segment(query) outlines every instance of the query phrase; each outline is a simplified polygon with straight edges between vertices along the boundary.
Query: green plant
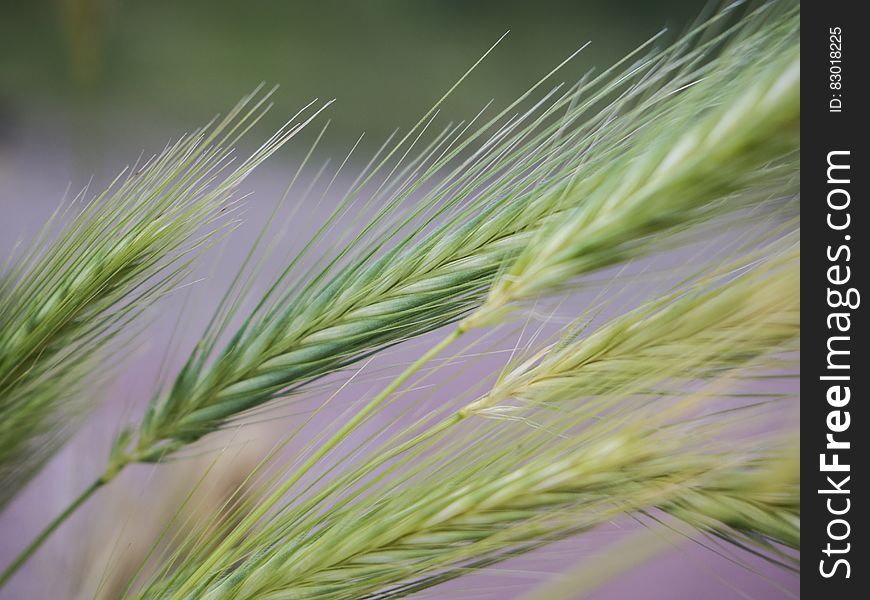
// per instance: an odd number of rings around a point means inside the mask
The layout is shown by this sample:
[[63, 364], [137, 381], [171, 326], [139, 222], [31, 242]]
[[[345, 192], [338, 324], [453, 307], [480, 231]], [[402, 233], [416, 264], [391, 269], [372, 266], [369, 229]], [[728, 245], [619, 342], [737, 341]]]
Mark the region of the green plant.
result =
[[[426, 332], [476, 310], [459, 328], [463, 331], [515, 299], [523, 299], [572, 280], [576, 276], [655, 250], [658, 233], [673, 237], [676, 232], [744, 208], [769, 203], [772, 194], [791, 193], [799, 130], [798, 59], [789, 35], [795, 32], [782, 24], [781, 29], [736, 39], [718, 61], [695, 65], [713, 42], [686, 51], [684, 40], [673, 51], [679, 58], [661, 64], [650, 58], [646, 73], [636, 66], [628, 72], [640, 81], [613, 86], [610, 75], [570, 92], [545, 111], [544, 117], [565, 106], [570, 112], [544, 128], [538, 119], [520, 127], [512, 137], [499, 130], [469, 166], [464, 162], [412, 208], [411, 216], [397, 215], [380, 231], [376, 226], [391, 217], [398, 201], [427, 182], [440, 162], [406, 184], [359, 235], [307, 283], [272, 288], [221, 352], [215, 348], [220, 325], [209, 331], [167, 393], [155, 399], [139, 427], [135, 447], [127, 451], [121, 439], [110, 472], [132, 461], [155, 461], [217, 429], [234, 416], [290, 392], [324, 374], [334, 372], [383, 347]], [[734, 74], [741, 51], [762, 45], [782, 55], [776, 63]], [[674, 93], [703, 74], [707, 77], [681, 94]], [[730, 94], [722, 91], [726, 78], [737, 90]], [[594, 140], [595, 155], [579, 151]], [[611, 121], [621, 112], [626, 113], [620, 126]], [[376, 241], [366, 244], [362, 235], [372, 235]], [[699, 115], [698, 105], [713, 107]], [[447, 213], [444, 223], [433, 219]], [[590, 110], [591, 120], [579, 121]]]
[[298, 124], [280, 130], [250, 157], [233, 168], [232, 145], [259, 119], [268, 95], [256, 100], [254, 94], [242, 100], [221, 122], [181, 138], [159, 154], [122, 172], [106, 191], [87, 201], [87, 189], [53, 218], [63, 222], [67, 213], [75, 213], [70, 222], [61, 226], [49, 221], [27, 252], [17, 259], [0, 285], [0, 499], [4, 502], [28, 480], [69, 434], [72, 422], [91, 400], [81, 400], [85, 387], [98, 385], [91, 375], [107, 376], [106, 347], [120, 337], [129, 344], [127, 333], [142, 312], [181, 281], [195, 256], [228, 228], [227, 215], [233, 211], [233, 195], [250, 172], [298, 131]]
[[[246, 314], [240, 314], [256, 246], [172, 385], [156, 392], [143, 418], [116, 437], [104, 473], [5, 570], [3, 582], [89, 497], [133, 462], [158, 463], [273, 401], [281, 400], [386, 348], [450, 324], [449, 332], [374, 396], [311, 445], [248, 499], [231, 504], [231, 516], [207, 522], [171, 554], [138, 594], [150, 598], [333, 598], [402, 596], [623, 514], [662, 511], [696, 528], [742, 543], [799, 545], [799, 512], [791, 480], [767, 495], [759, 482], [779, 444], [763, 434], [751, 450], [722, 446], [723, 431], [739, 436], [741, 419], [757, 405], [707, 416], [704, 403], [738, 378], [747, 379], [795, 347], [799, 334], [798, 221], [792, 217], [798, 185], [800, 113], [799, 12], [794, 5], [773, 3], [735, 17], [737, 7], [724, 10], [664, 51], [640, 50], [601, 75], [535, 96], [551, 74], [484, 125], [459, 124], [423, 141], [440, 101], [395, 146], [383, 148], [346, 193], [344, 201]], [[90, 385], [94, 356], [155, 296], [176, 281], [183, 269], [152, 279], [212, 238], [194, 238], [198, 225], [225, 210], [226, 197], [250, 171], [305, 123], [284, 128], [222, 184], [209, 177], [226, 155], [191, 137], [155, 163], [182, 166], [135, 176], [97, 209], [84, 223], [102, 235], [116, 231], [115, 219], [132, 206], [118, 231], [146, 260], [122, 244], [81, 237], [95, 248], [81, 270], [62, 261], [48, 269], [60, 277], [33, 281], [63, 297], [82, 288], [85, 329], [63, 330], [75, 344], [90, 342], [82, 359], [59, 353], [51, 364]], [[412, 427], [384, 426], [386, 442], [353, 458], [360, 428], [400, 399], [423, 368], [468, 332], [500, 324], [533, 303], [591, 283], [589, 274], [694, 241], [699, 234], [759, 217], [786, 217], [780, 227], [750, 236], [746, 247], [721, 270], [712, 265], [660, 297], [587, 333], [585, 319], [563, 331], [561, 339], [511, 363], [491, 388], [475, 399], [445, 402]], [[342, 216], [381, 204], [362, 227], [314, 257]], [[61, 409], [48, 392], [46, 402], [17, 400], [47, 432]], [[25, 381], [1, 360], [12, 355], [0, 343], [0, 381]], [[18, 343], [14, 326], [0, 321], [4, 344]], [[45, 351], [29, 350], [39, 373]], [[21, 288], [12, 286], [4, 297], [19, 302]], [[103, 279], [119, 272], [127, 287]], [[60, 320], [65, 324], [83, 319], [74, 311]], [[12, 282], [29, 280], [13, 271]], [[110, 291], [103, 300], [92, 289]]]
[[[731, 282], [708, 277], [666, 295], [588, 334], [569, 329], [557, 345], [543, 348], [510, 367], [492, 392], [459, 408], [436, 423], [402, 432], [357, 460], [339, 462], [339, 473], [309, 496], [286, 486], [300, 471], [247, 509], [239, 524], [221, 534], [224, 541], [188, 558], [181, 569], [144, 590], [143, 597], [346, 598], [385, 590], [432, 571], [460, 569], [467, 560], [495, 559], [506, 551], [600, 524], [617, 514], [659, 508], [701, 529], [738, 539], [744, 532], [793, 547], [799, 546], [799, 512], [791, 479], [764, 489], [771, 479], [754, 473], [767, 459], [753, 444], [733, 451], [720, 446], [729, 417], [688, 419], [719, 391], [720, 382], [763, 359], [792, 350], [799, 335], [798, 250], [765, 250], [768, 259]], [[679, 395], [698, 379], [717, 382], [687, 397]], [[758, 407], [745, 407], [736, 413], [753, 413]], [[378, 473], [386, 466], [390, 477]]]
[[[86, 190], [54, 217], [61, 221], [80, 204], [84, 206], [63, 226], [48, 222], [29, 250], [17, 260], [0, 285], [0, 503], [4, 503], [31, 478], [74, 429], [81, 415], [96, 401], [92, 389], [112, 372], [111, 345], [128, 344], [142, 314], [183, 280], [196, 256], [229, 228], [239, 186], [252, 171], [292, 137], [320, 111], [298, 123], [292, 119], [247, 158], [234, 167], [233, 147], [267, 110], [268, 94], [257, 98], [258, 91], [245, 98], [220, 121], [168, 145], [160, 154], [123, 171], [103, 193], [85, 203]], [[85, 492], [88, 496], [105, 482], [98, 481]]]

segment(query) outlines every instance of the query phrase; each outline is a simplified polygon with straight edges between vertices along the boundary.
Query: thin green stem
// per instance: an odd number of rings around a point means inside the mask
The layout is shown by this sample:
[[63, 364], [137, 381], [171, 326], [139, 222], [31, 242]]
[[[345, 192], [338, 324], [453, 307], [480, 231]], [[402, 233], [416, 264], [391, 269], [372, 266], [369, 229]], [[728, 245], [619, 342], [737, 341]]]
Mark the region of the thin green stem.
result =
[[0, 588], [2, 588], [8, 581], [19, 569], [41, 546], [48, 537], [57, 529], [87, 500], [100, 488], [110, 480], [101, 477], [96, 480], [83, 492], [62, 512], [47, 526], [41, 532], [17, 557], [3, 572], [0, 576]]
[[40, 533], [16, 558], [3, 572], [0, 576], [0, 589], [4, 586], [8, 581], [20, 568], [65, 521], [100, 488], [114, 480], [121, 471], [132, 462], [137, 462], [137, 456], [122, 455], [115, 460], [112, 460], [104, 473], [87, 488], [61, 513], [43, 529]]
[[197, 581], [208, 575], [219, 558], [232, 548], [258, 520], [262, 518], [280, 498], [284, 496], [301, 478], [327, 454], [338, 445], [367, 418], [390, 398], [392, 394], [421, 368], [459, 338], [467, 330], [459, 325], [410, 365], [364, 407], [350, 419], [312, 454], [304, 463], [255, 510], [249, 513], [224, 539], [221, 543], [185, 582], [181, 586], [175, 595], [182, 598], [193, 591]]

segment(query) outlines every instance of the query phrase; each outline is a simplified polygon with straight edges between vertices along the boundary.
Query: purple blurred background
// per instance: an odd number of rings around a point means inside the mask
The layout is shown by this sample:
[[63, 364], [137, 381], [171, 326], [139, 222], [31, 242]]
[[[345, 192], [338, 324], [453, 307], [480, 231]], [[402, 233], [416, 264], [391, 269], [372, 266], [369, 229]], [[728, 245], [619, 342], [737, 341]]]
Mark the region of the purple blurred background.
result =
[[[519, 2], [313, 3], [203, 1], [130, 3], [116, 0], [69, 0], [6, 6], [0, 26], [0, 260], [21, 240], [27, 241], [61, 201], [68, 186], [75, 193], [93, 177], [92, 189], [101, 189], [122, 167], [223, 110], [262, 80], [281, 84], [273, 111], [248, 141], [250, 149], [291, 112], [314, 97], [339, 99], [326, 116], [334, 121], [312, 169], [331, 156], [339, 159], [363, 130], [368, 134], [357, 160], [361, 163], [395, 126], [406, 129], [507, 28], [513, 31], [498, 50], [445, 106], [443, 122], [472, 117], [490, 98], [503, 105], [513, 99], [572, 50], [591, 39], [593, 45], [566, 72], [565, 79], [576, 78], [593, 66], [603, 67], [668, 24], [678, 32], [701, 10], [702, 2], [594, 1], [569, 5]], [[103, 468], [109, 445], [120, 424], [135, 420], [155, 388], [154, 380], [187, 295], [178, 293], [159, 306], [140, 345], [132, 349], [110, 385], [98, 391], [99, 408], [70, 443], [0, 515], [0, 563], [5, 564]], [[159, 518], [154, 488], [185, 490], [191, 466], [181, 463], [159, 469], [136, 465], [62, 528], [0, 595], [4, 600], [89, 597], [107, 564], [134, 554], [150, 533], [145, 506]], [[719, 553], [688, 541], [611, 582], [589, 597], [595, 600], [729, 598], [773, 600], [799, 597], [799, 577], [735, 550]], [[221, 250], [207, 256], [199, 272], [205, 279], [191, 288], [179, 346], [170, 364], [177, 367], [290, 178], [318, 128], [314, 126], [248, 181], [244, 189], [256, 191], [245, 213], [246, 221]], [[553, 575], [595, 556], [638, 526], [626, 520], [438, 588], [429, 596], [445, 598], [514, 598]], [[226, 452], [237, 473], [279, 439], [292, 422], [287, 406], [267, 424], [235, 432]], [[332, 192], [322, 205], [306, 206], [283, 241], [282, 251], [293, 251], [341, 198]], [[502, 367], [504, 356], [495, 352], [443, 388], [444, 395], [458, 393]], [[371, 370], [390, 369], [413, 358], [429, 340], [425, 339], [377, 358]], [[358, 401], [378, 378], [346, 389], [335, 401]], [[625, 290], [627, 307], [651, 288], [642, 284]], [[224, 448], [220, 441], [205, 449]]]

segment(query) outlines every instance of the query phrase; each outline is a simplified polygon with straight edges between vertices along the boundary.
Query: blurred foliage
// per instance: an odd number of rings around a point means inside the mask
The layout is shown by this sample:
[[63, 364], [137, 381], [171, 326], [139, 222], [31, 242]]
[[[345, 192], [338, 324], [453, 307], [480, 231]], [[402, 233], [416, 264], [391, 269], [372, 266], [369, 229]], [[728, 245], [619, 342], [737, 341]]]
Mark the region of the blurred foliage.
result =
[[573, 79], [594, 66], [602, 67], [667, 25], [678, 33], [705, 3], [687, 1], [599, 0], [568, 2], [425, 0], [413, 2], [397, 0], [294, 2], [283, 0], [147, 0], [37, 0], [28, 2], [5, 0], [0, 21], [0, 131], [29, 114], [49, 113], [78, 118], [80, 131], [138, 122], [141, 128], [194, 123], [226, 107], [261, 81], [282, 84], [274, 119], [314, 97], [339, 99], [330, 114], [342, 142], [364, 130], [379, 136], [413, 122], [504, 30], [512, 33], [454, 98], [448, 112], [451, 118], [472, 116], [488, 100], [509, 101], [582, 43], [593, 42], [564, 78]]

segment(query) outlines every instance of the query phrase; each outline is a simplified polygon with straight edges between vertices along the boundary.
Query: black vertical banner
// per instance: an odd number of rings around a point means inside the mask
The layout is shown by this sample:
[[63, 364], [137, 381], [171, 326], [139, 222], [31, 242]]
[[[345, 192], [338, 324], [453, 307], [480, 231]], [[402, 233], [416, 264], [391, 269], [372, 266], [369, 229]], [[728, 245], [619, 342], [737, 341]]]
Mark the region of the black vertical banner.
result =
[[868, 342], [864, 284], [867, 268], [866, 237], [870, 224], [866, 206], [868, 177], [866, 111], [870, 110], [866, 89], [869, 25], [859, 14], [865, 3], [833, 0], [802, 3], [802, 157], [801, 161], [802, 245], [802, 346], [801, 359], [802, 517], [801, 586], [807, 598], [851, 599], [865, 596], [870, 588], [870, 569], [861, 559], [866, 557], [870, 536], [866, 528], [867, 494], [858, 491], [870, 485], [865, 464], [870, 438], [867, 383], [870, 373], [865, 346]]

